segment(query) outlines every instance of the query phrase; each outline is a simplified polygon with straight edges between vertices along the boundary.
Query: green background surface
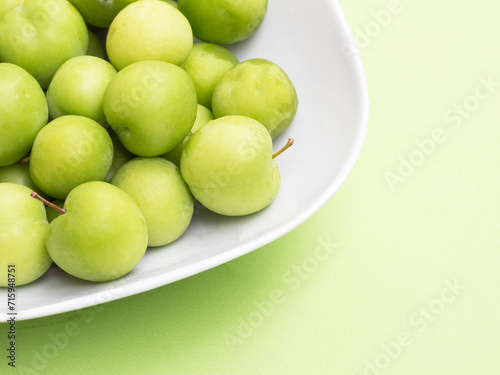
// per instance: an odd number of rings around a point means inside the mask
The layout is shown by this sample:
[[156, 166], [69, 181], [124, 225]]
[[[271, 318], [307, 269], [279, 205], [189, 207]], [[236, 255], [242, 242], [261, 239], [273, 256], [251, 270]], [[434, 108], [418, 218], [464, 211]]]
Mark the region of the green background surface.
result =
[[[341, 6], [358, 41], [370, 91], [370, 119], [365, 143], [358, 161], [346, 183], [324, 207], [301, 226], [275, 242], [231, 262], [185, 280], [135, 296], [75, 312], [18, 323], [17, 370], [10, 371], [2, 354], [0, 373], [51, 374], [318, 374], [322, 375], [397, 374], [500, 374], [500, 234], [500, 173], [500, 49], [499, 2], [495, 0], [458, 1], [446, 0], [399, 0], [398, 13], [384, 18], [373, 13], [388, 9], [395, 1], [341, 0]], [[4, 355], [6, 344], [6, 325], [2, 323], [0, 335]], [[330, 254], [319, 250], [328, 243], [336, 244]], [[425, 146], [427, 154], [418, 153]]]

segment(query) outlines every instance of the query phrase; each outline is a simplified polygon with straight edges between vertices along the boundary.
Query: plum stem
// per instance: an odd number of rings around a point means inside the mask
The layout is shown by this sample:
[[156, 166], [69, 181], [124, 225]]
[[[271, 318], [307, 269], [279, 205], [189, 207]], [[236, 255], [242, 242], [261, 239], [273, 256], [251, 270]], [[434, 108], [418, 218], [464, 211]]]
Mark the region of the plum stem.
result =
[[25, 164], [29, 162], [30, 158], [30, 156], [27, 156], [23, 158], [20, 160], [20, 163]]
[[57, 206], [40, 196], [35, 192], [32, 192], [30, 196], [40, 201], [45, 204], [45, 205], [54, 209], [58, 211], [62, 214], [64, 214], [68, 211]]
[[278, 151], [272, 155], [273, 160], [275, 158], [285, 151], [294, 144], [294, 139], [292, 138], [288, 138], [288, 140], [284, 147], [283, 147]]

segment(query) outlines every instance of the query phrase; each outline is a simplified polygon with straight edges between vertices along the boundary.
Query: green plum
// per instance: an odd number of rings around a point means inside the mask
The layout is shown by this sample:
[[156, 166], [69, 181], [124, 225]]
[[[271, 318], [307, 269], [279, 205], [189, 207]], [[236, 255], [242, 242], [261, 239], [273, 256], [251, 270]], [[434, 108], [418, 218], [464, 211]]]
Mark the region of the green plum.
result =
[[153, 247], [166, 245], [174, 241], [184, 233], [189, 225], [193, 214], [193, 198], [186, 184], [183, 180], [177, 166], [170, 162], [161, 158], [135, 158], [123, 166], [114, 176], [112, 183], [127, 193], [138, 205], [145, 218], [148, 230], [148, 245]]
[[172, 162], [179, 167], [180, 165], [180, 159], [183, 151], [187, 142], [191, 136], [195, 132], [208, 122], [214, 119], [214, 117], [211, 111], [202, 105], [198, 103], [197, 109], [197, 113], [195, 122], [193, 126], [188, 134], [181, 143], [180, 143], [172, 150], [165, 154], [161, 155], [164, 158]]
[[19, 184], [25, 186], [38, 193], [44, 195], [38, 187], [34, 183], [31, 177], [28, 163], [22, 163], [20, 162], [9, 166], [0, 167], [0, 182], [9, 182]]
[[[48, 222], [50, 223], [55, 219], [64, 213], [50, 206], [46, 206], [46, 214]], [[64, 205], [65, 201], [60, 199], [56, 199], [50, 203], [55, 206], [60, 208], [64, 207]]]
[[104, 181], [110, 182], [118, 170], [126, 163], [131, 160], [136, 156], [131, 153], [126, 149], [124, 147], [121, 143], [116, 133], [112, 133], [111, 137], [113, 144], [113, 159], [112, 164]]
[[51, 222], [47, 242], [47, 249], [54, 262], [66, 272], [76, 277], [90, 281], [101, 282], [116, 279], [126, 274], [136, 266], [143, 256], [147, 248], [148, 237], [145, 219], [138, 207], [128, 195], [120, 189], [106, 182], [95, 181], [82, 184], [71, 191], [64, 204], [65, 213]]
[[206, 42], [221, 44], [231, 44], [248, 38], [256, 31], [261, 24], [267, 11], [267, 0], [178, 0], [178, 8], [187, 18], [191, 24], [194, 34], [197, 38]]
[[88, 44], [88, 34], [87, 27], [83, 19], [76, 9], [67, 0], [25, 0], [22, 5], [7, 12], [0, 20], [0, 60], [21, 66], [37, 79], [43, 89], [47, 88], [53, 76], [59, 67], [68, 59], [79, 55], [83, 55], [87, 52]]
[[135, 62], [147, 60], [158, 60], [180, 65], [185, 61], [189, 54], [193, 45], [193, 35], [189, 22], [176, 8], [158, 0], [140, 0], [129, 5], [118, 14], [110, 26], [106, 43], [107, 53], [112, 64], [119, 70]]
[[216, 118], [231, 115], [239, 115], [251, 117], [262, 123], [266, 127], [273, 138], [284, 131], [292, 122], [297, 111], [298, 103], [297, 93], [292, 82], [285, 72], [277, 65], [267, 60], [261, 59], [251, 59], [236, 66], [228, 71], [214, 91], [212, 101], [212, 109]]
[[239, 63], [239, 62], [232, 52], [223, 47], [214, 44], [206, 43], [195, 43], [190, 54], [184, 64], [183, 67], [193, 80], [197, 93], [198, 103], [210, 109], [211, 108], [213, 91], [228, 70]]
[[[87, 23], [94, 26], [102, 28], [109, 28], [111, 23], [118, 13], [128, 5], [138, 0], [69, 0], [81, 13]], [[172, 0], [161, 0], [169, 4], [177, 8], [177, 3]]]
[[192, 193], [197, 200], [210, 210], [223, 215], [238, 216], [250, 214], [258, 211], [269, 205], [273, 200], [278, 192], [280, 185], [280, 175], [276, 161], [273, 157], [272, 140], [266, 128], [256, 120], [242, 116], [227, 116], [208, 122], [191, 137], [187, 143], [181, 158], [181, 172]]
[[52, 263], [45, 244], [49, 233], [49, 228], [43, 204], [30, 197], [32, 190], [22, 185], [11, 183], [0, 183], [0, 262], [1, 274], [6, 276], [0, 279], [0, 286], [4, 287], [8, 285], [6, 274], [8, 266], [15, 265], [16, 286], [30, 283], [43, 275]]
[[30, 157], [30, 171], [33, 181], [44, 192], [56, 198], [65, 199], [70, 191], [80, 184], [91, 181], [102, 181], [106, 176], [112, 163], [113, 149], [112, 141], [107, 131], [95, 121], [81, 116], [63, 116], [54, 120], [44, 127], [36, 137]]
[[36, 80], [27, 72], [23, 69], [15, 65], [8, 63], [0, 63], [0, 166], [10, 165], [16, 163], [28, 153], [37, 134], [48, 121], [48, 108], [44, 93]]
[[89, 39], [89, 43], [86, 55], [93, 56], [100, 58], [104, 60], [108, 60], [107, 54], [104, 46], [101, 42], [99, 38], [93, 31], [89, 30], [88, 29]]
[[106, 121], [103, 110], [103, 100], [106, 89], [112, 79], [116, 74], [116, 69], [108, 62], [100, 58], [92, 56], [79, 56], [68, 60], [59, 68], [49, 86], [47, 92], [47, 100], [49, 107], [50, 116], [54, 119], [66, 115], [78, 115], [90, 118], [102, 125], [105, 125]]
[[148, 157], [162, 155], [177, 146], [185, 137], [193, 126], [197, 110], [196, 92], [192, 80], [184, 70], [177, 66], [166, 62], [150, 60], [135, 63], [118, 72], [109, 85], [104, 96], [104, 113], [109, 124], [117, 134], [124, 147], [135, 155]]

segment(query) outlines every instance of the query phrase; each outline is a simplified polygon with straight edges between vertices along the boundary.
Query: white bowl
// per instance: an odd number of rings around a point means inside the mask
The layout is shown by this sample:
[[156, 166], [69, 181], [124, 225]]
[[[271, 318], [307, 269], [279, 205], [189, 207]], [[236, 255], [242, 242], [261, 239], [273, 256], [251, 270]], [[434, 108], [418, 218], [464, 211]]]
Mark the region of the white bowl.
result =
[[[241, 61], [258, 57], [273, 61], [285, 70], [295, 84], [299, 98], [299, 109], [294, 122], [284, 133], [275, 139], [275, 149], [281, 148], [289, 136], [295, 139], [295, 145], [278, 158], [282, 179], [281, 189], [274, 203], [259, 213], [242, 218], [221, 217], [197, 206], [191, 227], [179, 240], [163, 248], [151, 248], [133, 271], [116, 281], [99, 284], [76, 279], [53, 267], [41, 278], [32, 284], [16, 288], [16, 310], [18, 320], [46, 316], [90, 306], [142, 292], [179, 280], [219, 265], [245, 254], [274, 240], [290, 231], [308, 218], [333, 196], [350, 172], [360, 151], [365, 134], [368, 117], [368, 95], [363, 69], [350, 31], [336, 0], [270, 0], [267, 17], [258, 32], [248, 40], [230, 48]], [[3, 321], [7, 320], [7, 291], [3, 287], [0, 293], [0, 314]]]

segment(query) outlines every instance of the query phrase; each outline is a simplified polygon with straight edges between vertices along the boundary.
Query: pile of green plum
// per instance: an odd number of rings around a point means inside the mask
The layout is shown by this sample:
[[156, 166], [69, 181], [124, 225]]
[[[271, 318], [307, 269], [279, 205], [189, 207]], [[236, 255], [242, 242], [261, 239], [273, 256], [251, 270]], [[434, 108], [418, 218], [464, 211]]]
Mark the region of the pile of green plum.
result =
[[0, 286], [7, 286], [7, 267], [15, 265], [17, 286], [30, 283], [42, 276], [53, 262], [72, 276], [95, 282], [109, 281], [125, 275], [137, 265], [149, 247], [164, 246], [178, 239], [187, 229], [192, 219], [194, 198], [214, 213], [231, 216], [249, 215], [263, 209], [273, 201], [280, 187], [280, 175], [275, 157], [292, 144], [292, 139], [280, 150], [274, 154], [272, 139], [285, 130], [294, 119], [298, 104], [296, 90], [286, 73], [277, 65], [265, 59], [253, 59], [241, 62], [224, 46], [250, 38], [262, 23], [267, 10], [267, 0], [114, 0], [1, 0], [0, 5]]

